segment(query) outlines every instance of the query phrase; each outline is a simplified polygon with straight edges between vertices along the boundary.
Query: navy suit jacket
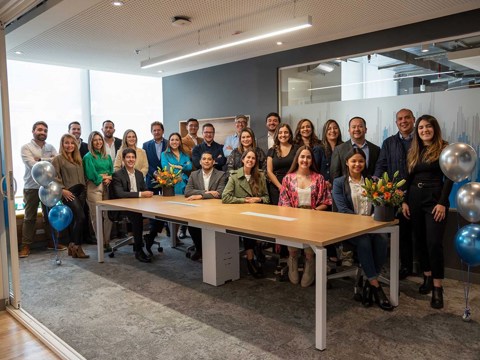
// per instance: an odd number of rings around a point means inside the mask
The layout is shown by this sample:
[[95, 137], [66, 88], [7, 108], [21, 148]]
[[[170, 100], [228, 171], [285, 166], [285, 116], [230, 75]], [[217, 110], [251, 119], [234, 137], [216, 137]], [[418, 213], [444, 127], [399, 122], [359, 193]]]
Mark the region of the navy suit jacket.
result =
[[335, 205], [336, 211], [343, 213], [354, 214], [354, 209], [350, 186], [348, 182], [348, 177], [344, 176], [333, 179], [332, 197]]
[[[153, 189], [156, 184], [152, 183], [153, 179], [153, 174], [158, 168], [162, 168], [161, 159], [157, 155], [155, 144], [155, 140], [153, 138], [152, 140], [145, 142], [142, 147], [145, 151], [147, 156], [148, 164], [148, 171], [146, 177], [146, 183], [149, 189]], [[164, 137], [162, 140], [162, 152], [166, 151], [167, 145], [167, 141]]]

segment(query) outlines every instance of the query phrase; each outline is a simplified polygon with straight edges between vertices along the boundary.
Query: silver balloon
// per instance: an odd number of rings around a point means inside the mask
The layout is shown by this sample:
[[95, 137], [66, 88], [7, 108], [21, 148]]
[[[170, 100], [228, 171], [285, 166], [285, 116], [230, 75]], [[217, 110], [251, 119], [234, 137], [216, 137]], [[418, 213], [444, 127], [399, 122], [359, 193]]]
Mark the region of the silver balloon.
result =
[[56, 176], [56, 172], [54, 166], [50, 162], [46, 161], [40, 161], [35, 164], [32, 168], [31, 173], [32, 177], [39, 185], [44, 186], [48, 186], [48, 184], [54, 180]]
[[62, 188], [60, 184], [56, 182], [52, 181], [46, 187], [42, 186], [39, 189], [39, 197], [42, 203], [46, 206], [51, 208], [51, 207], [55, 206], [62, 197]]
[[471, 182], [466, 184], [465, 184], [458, 190], [456, 198], [457, 204], [457, 211], [461, 214], [463, 218], [470, 222], [476, 222], [480, 221], [480, 183], [476, 182]]
[[453, 143], [444, 148], [440, 156], [439, 161], [441, 169], [448, 178], [455, 182], [459, 182], [468, 178], [472, 173], [475, 167], [477, 159], [476, 151], [470, 145], [463, 143]]

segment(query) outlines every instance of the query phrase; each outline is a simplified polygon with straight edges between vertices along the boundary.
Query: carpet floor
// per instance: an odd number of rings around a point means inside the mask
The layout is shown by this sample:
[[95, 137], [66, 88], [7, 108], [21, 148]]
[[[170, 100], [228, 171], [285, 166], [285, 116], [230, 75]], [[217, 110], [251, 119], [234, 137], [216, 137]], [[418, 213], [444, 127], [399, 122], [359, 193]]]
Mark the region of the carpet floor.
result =
[[435, 310], [430, 307], [430, 297], [417, 293], [420, 278], [412, 277], [400, 282], [400, 305], [392, 312], [385, 312], [376, 306], [367, 309], [353, 299], [353, 279], [334, 279], [327, 295], [327, 350], [321, 351], [315, 350], [314, 326], [315, 287], [303, 288], [284, 282], [275, 281], [272, 264], [265, 279], [254, 280], [242, 266], [240, 280], [217, 287], [202, 283], [202, 264], [187, 259], [184, 252], [169, 247], [163, 237], [164, 253], [155, 255], [154, 263], [146, 264], [135, 261], [130, 245], [120, 249], [113, 258], [106, 257], [103, 265], [97, 262], [96, 245], [84, 246], [92, 258], [84, 260], [69, 258], [65, 251], [60, 253], [61, 265], [56, 266], [53, 251], [36, 250], [27, 258], [20, 260], [21, 273], [22, 307], [88, 359], [347, 359], [480, 359], [480, 285], [473, 285], [469, 293], [472, 321], [464, 322], [461, 317], [465, 306], [463, 282], [445, 280], [445, 309]]

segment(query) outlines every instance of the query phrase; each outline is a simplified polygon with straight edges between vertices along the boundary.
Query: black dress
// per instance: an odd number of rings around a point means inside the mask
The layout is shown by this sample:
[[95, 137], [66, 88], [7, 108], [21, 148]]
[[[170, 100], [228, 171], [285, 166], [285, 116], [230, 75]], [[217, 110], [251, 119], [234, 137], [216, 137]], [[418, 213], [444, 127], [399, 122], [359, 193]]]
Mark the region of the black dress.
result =
[[[269, 148], [267, 156], [272, 158], [273, 172], [279, 182], [282, 183], [283, 179], [288, 172], [293, 162], [298, 146], [294, 144], [291, 148], [289, 153], [284, 157], [279, 157], [274, 148], [275, 147]], [[278, 205], [279, 197], [279, 190], [272, 182], [268, 182], [268, 190], [271, 204]]]

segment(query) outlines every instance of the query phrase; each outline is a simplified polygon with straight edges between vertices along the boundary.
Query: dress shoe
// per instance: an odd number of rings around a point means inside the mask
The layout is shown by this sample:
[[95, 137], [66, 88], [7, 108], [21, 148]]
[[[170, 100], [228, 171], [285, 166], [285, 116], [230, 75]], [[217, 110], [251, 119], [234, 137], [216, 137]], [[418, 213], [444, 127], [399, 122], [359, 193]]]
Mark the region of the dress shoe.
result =
[[247, 260], [247, 267], [250, 274], [255, 278], [257, 278], [257, 279], [262, 277], [262, 270], [255, 261], [255, 260], [251, 259], [253, 260]]
[[443, 308], [444, 305], [443, 300], [443, 287], [434, 287], [436, 286], [433, 287], [431, 303], [431, 307], [435, 309], [439, 309]]
[[433, 281], [432, 276], [430, 276], [424, 275], [424, 279], [423, 283], [419, 288], [419, 293], [422, 294], [428, 294], [432, 291], [433, 285]]
[[146, 251], [151, 255], [153, 256], [153, 252], [152, 252], [151, 248], [154, 242], [155, 237], [151, 233], [144, 235], [145, 247]]
[[371, 287], [371, 291], [376, 304], [383, 310], [388, 311], [392, 311], [394, 307], [393, 306], [389, 301], [387, 297], [383, 291], [382, 287], [379, 285], [378, 287], [372, 286]]
[[[67, 246], [65, 246], [59, 243], [57, 243], [56, 248], [57, 251], [63, 251], [67, 250]], [[53, 241], [52, 241], [47, 244], [47, 249], [50, 250], [55, 250], [55, 245]]]
[[399, 271], [399, 280], [403, 280], [407, 278], [411, 273], [410, 272], [407, 268], [402, 267]]
[[30, 253], [30, 249], [29, 245], [23, 245], [22, 249], [19, 252], [19, 258], [24, 258], [28, 257]]
[[68, 246], [68, 256], [73, 256], [73, 249], [75, 245], [73, 242], [70, 242]]
[[200, 260], [202, 257], [202, 253], [197, 251], [195, 253], [190, 256], [191, 260], [196, 261]]
[[366, 279], [362, 291], [362, 304], [363, 306], [368, 307], [372, 306], [373, 303], [372, 287], [368, 279]]
[[135, 252], [135, 257], [138, 261], [146, 263], [150, 263], [151, 262], [151, 258], [146, 255], [143, 251], [144, 250], [140, 250], [140, 251]]

